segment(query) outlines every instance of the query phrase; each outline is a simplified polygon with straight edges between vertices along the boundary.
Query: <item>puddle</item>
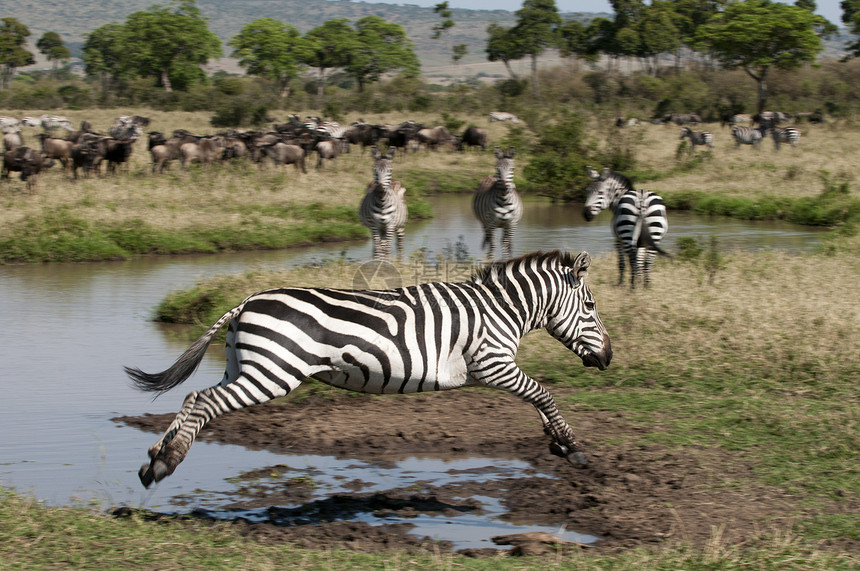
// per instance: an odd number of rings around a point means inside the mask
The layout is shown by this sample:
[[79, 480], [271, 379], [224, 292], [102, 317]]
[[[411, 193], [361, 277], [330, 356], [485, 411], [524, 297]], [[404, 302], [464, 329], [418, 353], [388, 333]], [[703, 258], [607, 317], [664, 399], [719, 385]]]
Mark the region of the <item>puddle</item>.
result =
[[[497, 547], [491, 541], [492, 536], [539, 531], [549, 533], [564, 540], [584, 544], [596, 542], [598, 537], [565, 529], [559, 525], [519, 524], [510, 521], [500, 498], [488, 494], [505, 491], [505, 480], [528, 478], [555, 478], [539, 472], [522, 460], [477, 457], [450, 459], [412, 457], [382, 462], [367, 462], [326, 456], [306, 455], [302, 456], [278, 456], [283, 463], [244, 473], [229, 481], [231, 488], [226, 490], [197, 490], [193, 494], [175, 498], [174, 504], [192, 508], [198, 514], [217, 519], [244, 519], [251, 523], [270, 523], [280, 526], [306, 525], [334, 521], [354, 521], [372, 525], [411, 524], [411, 535], [452, 542], [454, 549]], [[475, 494], [475, 489], [484, 489], [486, 494]]]

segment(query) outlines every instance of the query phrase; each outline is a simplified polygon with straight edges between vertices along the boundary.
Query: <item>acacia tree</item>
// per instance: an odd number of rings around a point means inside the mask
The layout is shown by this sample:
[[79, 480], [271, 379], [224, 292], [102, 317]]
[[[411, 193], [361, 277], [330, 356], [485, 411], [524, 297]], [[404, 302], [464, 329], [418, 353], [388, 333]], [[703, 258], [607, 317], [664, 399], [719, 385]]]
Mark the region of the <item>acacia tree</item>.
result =
[[487, 59], [492, 62], [499, 61], [503, 62], [513, 81], [518, 79], [509, 62], [520, 59], [525, 55], [524, 49], [513, 29], [502, 26], [496, 22], [491, 22], [487, 29], [488, 38], [486, 47]]
[[235, 49], [231, 55], [239, 59], [239, 65], [245, 68], [247, 73], [270, 80], [275, 85], [279, 98], [283, 100], [289, 95], [289, 82], [298, 75], [310, 52], [310, 47], [295, 27], [270, 18], [262, 18], [246, 24], [238, 35], [234, 36], [228, 44]]
[[166, 92], [172, 91], [175, 83], [181, 90], [194, 80], [204, 77], [201, 68], [210, 58], [218, 58], [222, 53], [221, 43], [218, 37], [210, 31], [194, 0], [174, 0], [171, 7], [153, 6], [147, 10], [136, 12], [128, 16], [125, 26], [124, 44], [127, 48], [125, 55], [129, 64], [140, 76], [156, 78]]
[[516, 11], [517, 23], [511, 32], [517, 37], [523, 53], [531, 57], [531, 69], [533, 93], [536, 98], [540, 97], [540, 90], [537, 71], [537, 59], [547, 48], [558, 46], [557, 28], [563, 23], [559, 14], [554, 0], [525, 0], [520, 10]]
[[71, 52], [65, 45], [60, 36], [55, 32], [47, 32], [37, 41], [36, 45], [39, 50], [48, 60], [52, 62], [52, 76], [56, 78], [58, 66], [61, 61], [67, 61], [71, 56]]
[[0, 20], [0, 64], [0, 87], [4, 88], [8, 87], [18, 68], [35, 63], [34, 55], [23, 47], [30, 32], [26, 25], [20, 22], [14, 17], [6, 17]]
[[125, 28], [123, 24], [111, 23], [97, 28], [85, 36], [85, 40], [82, 51], [82, 56], [86, 73], [91, 76], [97, 76], [101, 79], [103, 96], [107, 96], [116, 82], [123, 74], [124, 49], [122, 41], [125, 36]]
[[358, 84], [358, 91], [363, 91], [366, 83], [378, 81], [383, 74], [400, 69], [408, 76], [416, 76], [420, 68], [420, 63], [413, 50], [413, 44], [408, 38], [403, 27], [398, 24], [390, 23], [378, 16], [368, 16], [356, 21], [356, 49], [350, 53], [349, 60], [345, 68], [348, 73], [354, 77]]
[[716, 14], [697, 31], [696, 44], [707, 51], [727, 69], [741, 68], [758, 83], [758, 112], [764, 111], [767, 99], [767, 76], [772, 68], [791, 69], [813, 61], [822, 49], [821, 40], [814, 30], [819, 18], [805, 8], [764, 0], [747, 0], [727, 5], [725, 10]]
[[308, 44], [309, 48], [305, 63], [319, 70], [319, 80], [317, 88], [317, 95], [321, 97], [324, 93], [326, 74], [328, 70], [345, 67], [349, 64], [351, 52], [359, 47], [357, 33], [349, 24], [349, 19], [335, 19], [328, 21], [306, 33], [305, 38]]

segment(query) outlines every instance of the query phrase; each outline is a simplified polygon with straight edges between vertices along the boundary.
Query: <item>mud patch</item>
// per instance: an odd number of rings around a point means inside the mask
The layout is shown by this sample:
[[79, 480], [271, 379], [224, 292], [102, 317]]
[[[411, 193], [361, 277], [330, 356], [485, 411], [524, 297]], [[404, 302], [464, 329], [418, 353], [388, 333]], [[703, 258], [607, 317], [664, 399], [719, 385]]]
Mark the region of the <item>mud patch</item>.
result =
[[[440, 517], [452, 520], [487, 510], [494, 500], [504, 514], [503, 521], [577, 531], [597, 537], [594, 549], [612, 550], [675, 539], [701, 546], [720, 528], [725, 543], [737, 543], [756, 536], [772, 524], [787, 525], [795, 509], [793, 498], [776, 490], [759, 488], [752, 483], [752, 463], [719, 450], [687, 447], [680, 453], [640, 442], [642, 430], [614, 411], [578, 412], [561, 409], [586, 447], [590, 465], [577, 469], [549, 453], [548, 442], [533, 408], [508, 395], [493, 391], [471, 389], [453, 392], [403, 396], [358, 396], [310, 397], [300, 402], [272, 403], [232, 413], [215, 421], [200, 434], [201, 439], [284, 453], [317, 455], [371, 462], [395, 462], [407, 457], [436, 456], [509, 458], [530, 465], [529, 472], [510, 477], [498, 473], [485, 480], [465, 478], [435, 485], [424, 482], [400, 482], [383, 489], [367, 487], [368, 482], [344, 476], [340, 492], [326, 499], [314, 499], [313, 475], [271, 466], [242, 479], [243, 499], [228, 505], [247, 534], [317, 547], [338, 546], [369, 551], [392, 549], [457, 549], [451, 542], [435, 543], [412, 534], [413, 525], [403, 522], [410, 517]], [[161, 433], [174, 415], [148, 415], [113, 419], [149, 431]], [[377, 520], [396, 516], [399, 522], [375, 526], [361, 520], [369, 513]], [[261, 484], [262, 475], [284, 471], [265, 486]], [[475, 550], [471, 554], [494, 553], [490, 550]]]

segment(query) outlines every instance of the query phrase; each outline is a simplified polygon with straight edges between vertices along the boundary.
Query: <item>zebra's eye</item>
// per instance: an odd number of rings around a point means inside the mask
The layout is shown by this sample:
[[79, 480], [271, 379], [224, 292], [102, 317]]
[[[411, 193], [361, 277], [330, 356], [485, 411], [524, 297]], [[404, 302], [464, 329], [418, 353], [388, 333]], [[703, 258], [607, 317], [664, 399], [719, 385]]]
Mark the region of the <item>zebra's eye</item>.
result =
[[589, 310], [594, 310], [596, 306], [596, 304], [594, 300], [586, 300], [584, 303], [585, 307]]

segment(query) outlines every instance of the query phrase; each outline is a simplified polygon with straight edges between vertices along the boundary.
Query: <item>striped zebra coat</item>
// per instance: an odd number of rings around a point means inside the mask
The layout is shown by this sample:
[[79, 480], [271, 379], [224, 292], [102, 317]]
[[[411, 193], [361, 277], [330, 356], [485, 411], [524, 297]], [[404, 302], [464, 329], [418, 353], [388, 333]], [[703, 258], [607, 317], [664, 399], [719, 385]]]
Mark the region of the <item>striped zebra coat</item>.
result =
[[625, 258], [629, 261], [631, 273], [630, 286], [635, 288], [641, 272], [644, 286], [648, 287], [650, 283], [650, 273], [654, 259], [658, 253], [669, 256], [658, 244], [668, 230], [668, 220], [665, 206], [661, 197], [650, 191], [634, 189], [632, 182], [625, 176], [606, 168], [600, 173], [590, 167], [586, 168], [593, 182], [588, 186], [584, 212], [585, 220], [590, 221], [602, 210], [608, 208], [614, 213], [611, 226], [615, 239], [618, 255], [619, 285], [624, 284]]
[[781, 143], [789, 143], [792, 147], [796, 147], [800, 138], [800, 131], [796, 128], [792, 127], [780, 128], [773, 127], [775, 128], [770, 129], [770, 134], [773, 138], [775, 150], [779, 151]]
[[502, 229], [501, 249], [503, 260], [512, 256], [512, 244], [517, 225], [523, 213], [523, 204], [513, 180], [514, 174], [514, 161], [515, 149], [509, 148], [506, 152], [496, 147], [495, 152], [496, 159], [496, 174], [485, 177], [481, 182], [473, 198], [473, 212], [484, 228], [484, 239], [481, 247], [488, 249], [488, 259], [493, 260], [494, 242], [494, 233], [497, 228]]
[[577, 355], [585, 365], [605, 369], [612, 358], [611, 342], [596, 310], [595, 301], [585, 281], [591, 258], [585, 251], [576, 256], [558, 251], [532, 254], [510, 261], [491, 264], [478, 271], [469, 282], [455, 283], [436, 282], [383, 291], [304, 288], [271, 289], [252, 295], [222, 316], [165, 371], [153, 375], [134, 368], [125, 368], [137, 388], [161, 394], [179, 385], [194, 372], [219, 329], [227, 325], [225, 374], [218, 385], [188, 394], [180, 410], [161, 438], [149, 450], [150, 463], [143, 465], [138, 474], [145, 487], [170, 475], [185, 457], [200, 429], [211, 420], [223, 414], [285, 396], [309, 377], [337, 387], [373, 394], [411, 393], [480, 386], [504, 389], [536, 407], [550, 441], [550, 452], [582, 465], [587, 462], [571, 427], [564, 421], [548, 391], [518, 368], [514, 361], [521, 336], [534, 329], [543, 328]]
[[681, 131], [680, 139], [688, 138], [690, 142], [690, 152], [695, 152], [695, 148], [697, 145], [702, 146], [706, 146], [712, 149], [713, 147], [713, 134], [710, 132], [696, 132], [685, 126]]
[[751, 145], [756, 149], [760, 147], [760, 143], [764, 135], [764, 131], [758, 128], [736, 125], [732, 127], [731, 131], [736, 143], [736, 148], [742, 144]]
[[405, 200], [406, 189], [398, 181], [391, 179], [391, 170], [395, 149], [391, 149], [387, 154], [381, 155], [375, 146], [372, 149], [374, 180], [368, 187], [359, 208], [359, 215], [361, 222], [371, 230], [373, 241], [373, 258], [378, 261], [387, 261], [390, 256], [392, 236], [397, 237], [397, 253], [399, 257], [403, 247], [404, 228], [408, 218], [408, 210]]

